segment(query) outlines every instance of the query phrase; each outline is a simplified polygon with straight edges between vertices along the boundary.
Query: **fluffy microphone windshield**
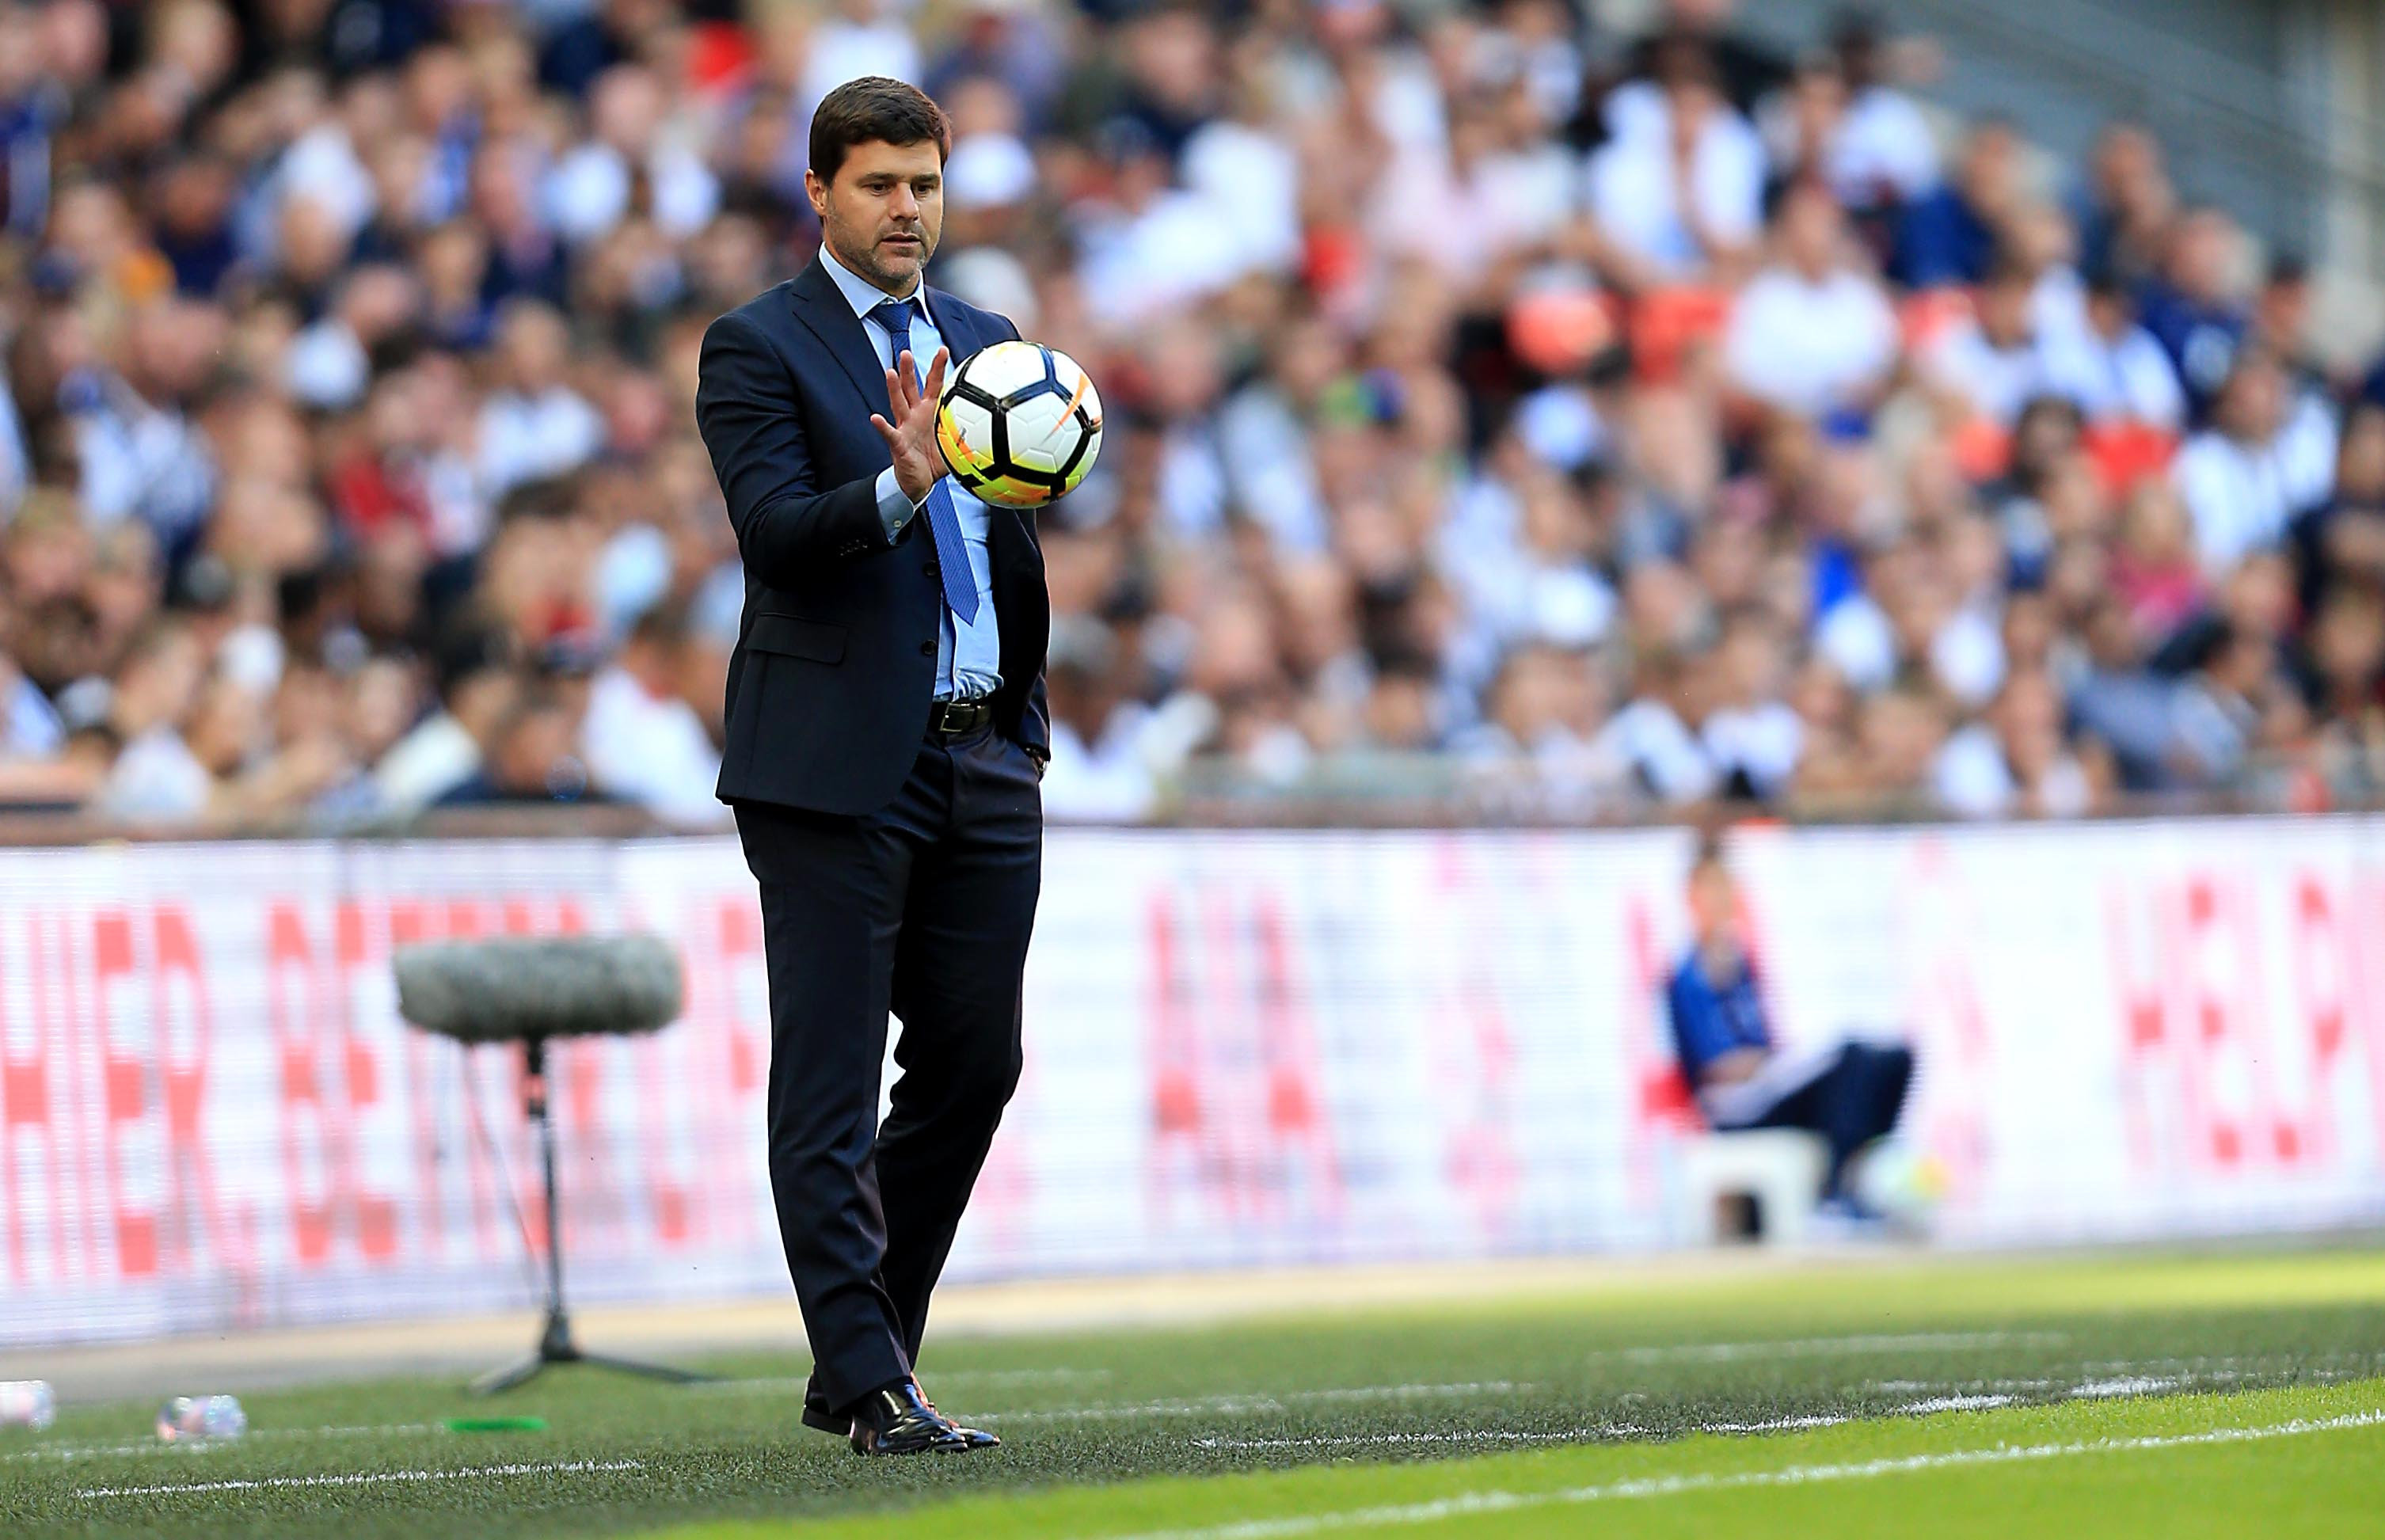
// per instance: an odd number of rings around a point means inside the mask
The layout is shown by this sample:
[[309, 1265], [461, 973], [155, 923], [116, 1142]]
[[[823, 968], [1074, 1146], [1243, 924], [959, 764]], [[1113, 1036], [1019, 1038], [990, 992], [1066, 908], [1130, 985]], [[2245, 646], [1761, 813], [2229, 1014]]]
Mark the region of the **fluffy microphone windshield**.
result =
[[406, 1020], [431, 1032], [467, 1042], [508, 1041], [544, 1036], [640, 1033], [656, 1031], [676, 1020], [682, 1010], [683, 979], [676, 949], [651, 934], [605, 937], [511, 938], [430, 943], [403, 948], [394, 957], [399, 1011]]

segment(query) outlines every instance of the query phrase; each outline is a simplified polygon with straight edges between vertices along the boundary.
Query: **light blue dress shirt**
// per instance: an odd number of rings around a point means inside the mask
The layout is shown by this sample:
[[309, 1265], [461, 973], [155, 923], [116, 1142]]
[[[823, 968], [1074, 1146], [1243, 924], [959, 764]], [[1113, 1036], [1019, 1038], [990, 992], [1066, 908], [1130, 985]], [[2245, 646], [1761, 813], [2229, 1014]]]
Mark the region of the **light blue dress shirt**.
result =
[[[975, 699], [993, 695], [1000, 687], [999, 632], [993, 606], [988, 533], [992, 508], [948, 479], [949, 490], [979, 599], [975, 620], [963, 624], [941, 600], [935, 693], [936, 699]], [[823, 243], [818, 255], [829, 274], [861, 322], [882, 368], [894, 368], [890, 334], [872, 310], [891, 296], [843, 267]], [[921, 382], [943, 339], [928, 307], [924, 283], [908, 295], [918, 309], [909, 330], [909, 343]], [[922, 508], [903, 494], [891, 466], [876, 481], [878, 506], [891, 543]]]

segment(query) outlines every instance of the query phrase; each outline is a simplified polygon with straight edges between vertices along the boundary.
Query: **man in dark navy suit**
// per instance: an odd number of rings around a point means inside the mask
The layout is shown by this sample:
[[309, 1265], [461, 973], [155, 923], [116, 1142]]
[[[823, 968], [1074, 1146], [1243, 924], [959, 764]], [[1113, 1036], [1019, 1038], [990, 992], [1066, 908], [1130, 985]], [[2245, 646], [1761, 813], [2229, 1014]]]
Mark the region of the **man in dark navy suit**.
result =
[[[1000, 1442], [938, 1414], [913, 1375], [932, 1289], [1021, 1066], [1020, 983], [1040, 887], [1048, 595], [1030, 516], [975, 500], [950, 480], [934, 438], [935, 406], [949, 359], [1018, 335], [1013, 325], [921, 282], [941, 229], [948, 126], [934, 103], [907, 84], [874, 77], [837, 88], [811, 122], [806, 188], [824, 232], [818, 257], [797, 277], [715, 320], [703, 341], [696, 411], [749, 576], [740, 642], [729, 663], [720, 798], [732, 804], [748, 864], [760, 885], [773, 1026], [768, 1156], [782, 1237], [816, 1364], [802, 1419], [874, 1454], [979, 1448]], [[877, 1121], [890, 1008], [903, 1021], [889, 1116]]]

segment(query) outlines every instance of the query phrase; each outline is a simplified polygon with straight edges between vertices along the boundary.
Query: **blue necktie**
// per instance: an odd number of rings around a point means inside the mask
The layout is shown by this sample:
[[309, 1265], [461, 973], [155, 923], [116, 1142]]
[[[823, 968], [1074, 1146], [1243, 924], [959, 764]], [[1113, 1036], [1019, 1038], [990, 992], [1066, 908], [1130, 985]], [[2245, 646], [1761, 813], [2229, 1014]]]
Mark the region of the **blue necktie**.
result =
[[[979, 599], [974, 577], [946, 482], [940, 478], [926, 499], [926, 510], [947, 606], [960, 622], [972, 623], [978, 612]], [[909, 333], [914, 309], [912, 301], [890, 299], [880, 304], [872, 312], [889, 332], [893, 367], [899, 368], [902, 355], [910, 345]]]

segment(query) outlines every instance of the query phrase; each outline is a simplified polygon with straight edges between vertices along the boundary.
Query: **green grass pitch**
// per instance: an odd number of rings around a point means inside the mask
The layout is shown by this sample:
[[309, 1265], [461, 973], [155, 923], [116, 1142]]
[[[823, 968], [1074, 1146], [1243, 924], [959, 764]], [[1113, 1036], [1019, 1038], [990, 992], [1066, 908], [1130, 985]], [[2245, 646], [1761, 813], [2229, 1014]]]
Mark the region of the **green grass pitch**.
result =
[[[686, 1540], [885, 1533], [893, 1507], [918, 1535], [1258, 1540], [1305, 1535], [1938, 1535], [2385, 1536], [2385, 1251], [2341, 1248], [2279, 1253], [1931, 1260], [1655, 1277], [1468, 1302], [1287, 1316], [1210, 1326], [932, 1342], [922, 1376], [940, 1404], [1002, 1432], [1008, 1446], [985, 1456], [866, 1462], [793, 1421], [805, 1363], [775, 1355], [714, 1360], [727, 1383], [675, 1390], [566, 1370], [492, 1406], [446, 1380], [333, 1384], [246, 1396], [252, 1434], [217, 1448], [161, 1447], [147, 1432], [154, 1404], [69, 1408], [50, 1432], [0, 1435], [0, 1535], [366, 1536], [665, 1534]], [[544, 1431], [457, 1434], [443, 1421], [493, 1410], [545, 1419]]]

